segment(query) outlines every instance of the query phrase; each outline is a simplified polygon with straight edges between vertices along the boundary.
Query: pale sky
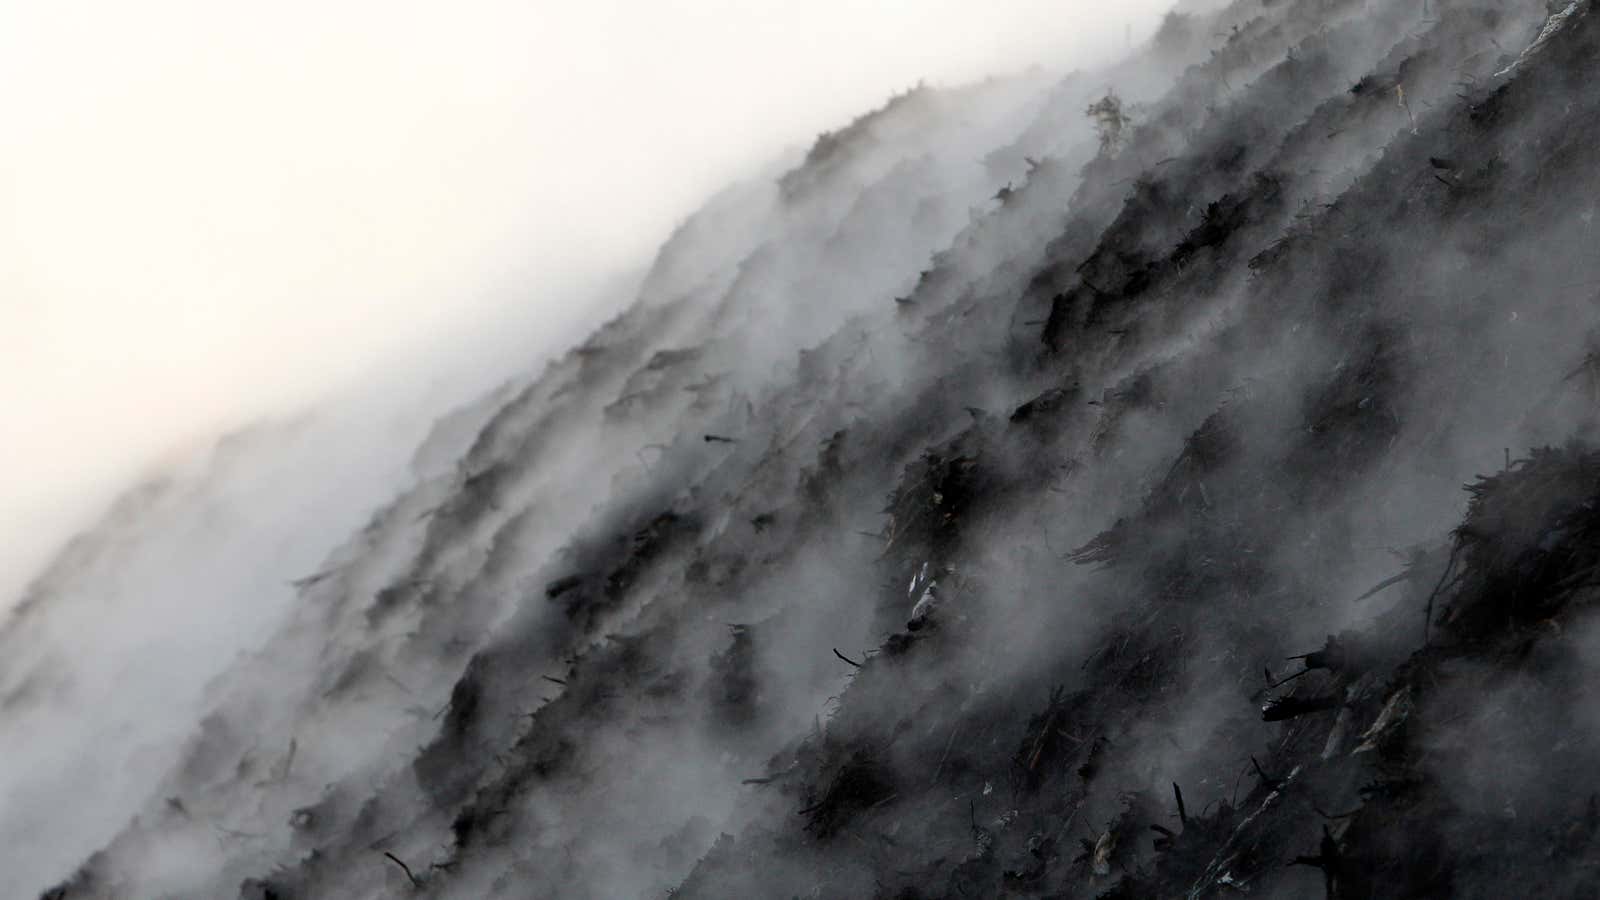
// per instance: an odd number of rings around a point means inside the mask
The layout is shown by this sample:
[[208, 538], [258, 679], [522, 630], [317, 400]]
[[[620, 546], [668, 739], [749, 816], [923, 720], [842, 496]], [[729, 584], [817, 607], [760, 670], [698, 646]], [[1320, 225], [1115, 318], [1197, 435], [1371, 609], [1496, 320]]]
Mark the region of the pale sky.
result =
[[0, 539], [0, 594], [10, 594], [59, 540], [165, 448], [305, 403], [351, 380], [416, 359], [442, 335], [488, 334], [502, 321], [540, 321], [556, 341], [595, 314], [583, 308], [583, 288], [603, 275], [642, 265], [673, 225], [716, 188], [922, 79], [942, 85], [1039, 64], [1066, 69], [1115, 52], [1153, 28], [1162, 1], [748, 0], [522, 0], [285, 2], [0, 0]]

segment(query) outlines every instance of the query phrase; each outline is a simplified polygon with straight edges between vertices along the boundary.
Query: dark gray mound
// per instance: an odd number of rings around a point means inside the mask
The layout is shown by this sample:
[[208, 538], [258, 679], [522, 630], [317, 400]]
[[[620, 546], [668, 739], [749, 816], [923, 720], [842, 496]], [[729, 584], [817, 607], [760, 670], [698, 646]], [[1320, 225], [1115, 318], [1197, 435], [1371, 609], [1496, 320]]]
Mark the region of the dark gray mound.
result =
[[[641, 302], [498, 409], [452, 477], [420, 485], [354, 544], [345, 569], [307, 592], [306, 611], [218, 689], [217, 712], [149, 811], [50, 897], [192, 896], [435, 897], [1592, 897], [1600, 893], [1600, 720], [1589, 692], [1600, 664], [1600, 420], [1600, 258], [1592, 223], [1600, 192], [1600, 20], [1586, 0], [1549, 9], [1482, 0], [1241, 0], [1216, 13], [1174, 16], [1134, 62], [1043, 86], [1006, 82], [908, 94], [824, 140], [781, 182], [726, 195], [668, 242]], [[1083, 115], [1110, 84], [1123, 94], [1123, 118]], [[295, 736], [299, 752], [274, 780], [268, 758]]]

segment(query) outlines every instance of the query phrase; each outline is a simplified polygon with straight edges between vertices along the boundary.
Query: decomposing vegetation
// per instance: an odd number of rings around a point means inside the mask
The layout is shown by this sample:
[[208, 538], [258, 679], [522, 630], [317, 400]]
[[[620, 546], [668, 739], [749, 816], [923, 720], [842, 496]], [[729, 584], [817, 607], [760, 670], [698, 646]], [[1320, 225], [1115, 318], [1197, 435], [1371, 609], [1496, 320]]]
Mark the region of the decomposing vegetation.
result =
[[[527, 503], [559, 524], [561, 552], [490, 579], [478, 543], [455, 554], [473, 578], [389, 578], [361, 622], [377, 638], [322, 668], [317, 702], [340, 703], [386, 677], [390, 661], [429, 653], [419, 634], [461, 634], [451, 601], [488, 603], [499, 632], [437, 666], [451, 681], [426, 708], [423, 748], [379, 777], [285, 805], [295, 855], [246, 885], [258, 897], [332, 895], [379, 872], [424, 896], [518, 896], [537, 884], [563, 896], [1160, 897], [1593, 897], [1600, 868], [1600, 731], [1587, 690], [1600, 670], [1600, 428], [1589, 382], [1594, 312], [1552, 287], [1597, 278], [1580, 207], [1599, 187], [1600, 94], [1574, 88], [1600, 55], [1600, 15], [1574, 13], [1508, 76], [1498, 43], [1543, 35], [1546, 18], [1479, 0], [1366, 4], [1345, 0], [1242, 1], [1215, 12], [1168, 16], [1151, 52], [1180, 60], [1171, 91], [1135, 107], [1108, 91], [1087, 109], [1094, 130], [1072, 166], [1017, 137], [1014, 167], [971, 192], [985, 210], [930, 268], [920, 247], [871, 300], [880, 306], [753, 378], [719, 336], [689, 348], [625, 319], [581, 364], [616, 366], [608, 381], [561, 387], [561, 404], [583, 402], [604, 436], [653, 453], [612, 476], [621, 487], [602, 504]], [[820, 141], [777, 191], [787, 216], [801, 216], [940, 102], [941, 93], [921, 88]], [[475, 466], [425, 527], [442, 560], [451, 529], [494, 520], [544, 477], [545, 456]], [[179, 776], [188, 820], [247, 754], [240, 719], [208, 718]], [[701, 312], [735, 335], [756, 301], [722, 282]], [[983, 242], [1035, 213], [1050, 231], [1022, 250]], [[288, 793], [317, 758], [305, 749], [255, 782]], [[732, 280], [771, 276], [774, 242], [727, 268]], [[96, 866], [49, 897], [96, 896]], [[808, 255], [793, 288], [812, 298], [824, 280]], [[1080, 129], [1084, 83], [1058, 101]], [[644, 415], [656, 403], [685, 418], [668, 429]]]

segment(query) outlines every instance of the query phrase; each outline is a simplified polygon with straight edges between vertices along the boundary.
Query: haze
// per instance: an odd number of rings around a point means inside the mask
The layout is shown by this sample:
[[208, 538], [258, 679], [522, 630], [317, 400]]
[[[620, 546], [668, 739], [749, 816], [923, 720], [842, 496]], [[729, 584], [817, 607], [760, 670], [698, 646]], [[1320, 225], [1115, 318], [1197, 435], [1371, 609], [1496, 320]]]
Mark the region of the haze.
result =
[[519, 368], [610, 309], [592, 298], [601, 279], [641, 267], [672, 225], [715, 189], [921, 79], [944, 84], [1039, 63], [1067, 69], [1114, 51], [1152, 28], [1160, 3], [1049, 2], [649, 2], [283, 3], [267, 8], [165, 0], [133, 5], [101, 2], [5, 3], [0, 33], [0, 351], [0, 443], [6, 447], [0, 595], [8, 599], [70, 529], [85, 524], [138, 469], [172, 447], [296, 407], [371, 373], [457, 368], [487, 341], [525, 355]]

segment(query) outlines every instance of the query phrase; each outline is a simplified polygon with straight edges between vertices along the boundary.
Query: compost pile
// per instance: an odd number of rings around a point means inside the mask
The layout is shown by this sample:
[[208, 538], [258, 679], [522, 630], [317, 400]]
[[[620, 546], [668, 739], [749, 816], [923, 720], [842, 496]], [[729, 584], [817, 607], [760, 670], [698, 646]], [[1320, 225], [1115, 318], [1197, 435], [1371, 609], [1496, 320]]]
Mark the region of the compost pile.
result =
[[1592, 897], [1600, 893], [1600, 716], [1590, 694], [1600, 663], [1600, 262], [1591, 225], [1600, 190], [1600, 20], [1587, 1], [1548, 5], [1464, 0], [1243, 0], [1173, 15], [1128, 63], [1044, 84], [999, 80], [963, 89], [916, 89], [822, 140], [783, 179], [723, 195], [668, 242], [635, 307], [489, 409], [454, 472], [416, 485], [333, 557], [293, 620], [213, 687], [214, 709], [139, 818], [46, 897], [1006, 897]]

